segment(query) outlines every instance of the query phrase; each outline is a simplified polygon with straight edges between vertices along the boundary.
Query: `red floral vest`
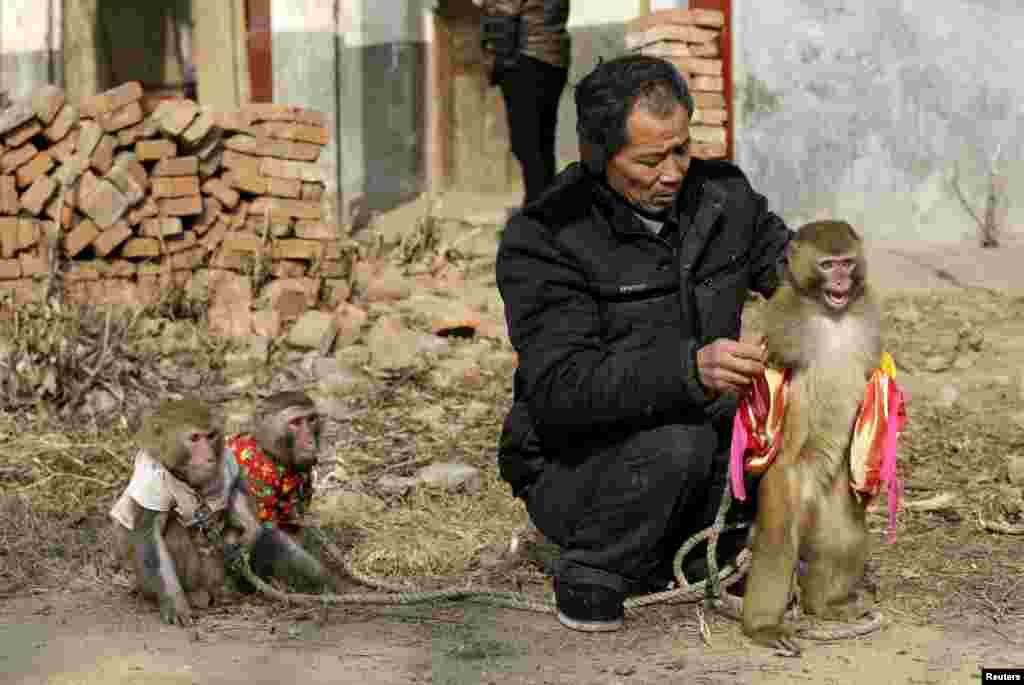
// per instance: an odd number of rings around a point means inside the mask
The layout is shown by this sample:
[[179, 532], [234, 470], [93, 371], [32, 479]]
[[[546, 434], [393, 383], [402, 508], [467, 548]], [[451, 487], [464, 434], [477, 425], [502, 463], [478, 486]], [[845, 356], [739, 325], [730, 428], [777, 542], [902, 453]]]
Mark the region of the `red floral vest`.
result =
[[309, 507], [312, 495], [312, 470], [300, 472], [276, 463], [262, 451], [250, 435], [236, 435], [227, 440], [226, 445], [246, 475], [250, 490], [256, 501], [258, 518], [266, 526], [289, 524], [297, 524]]

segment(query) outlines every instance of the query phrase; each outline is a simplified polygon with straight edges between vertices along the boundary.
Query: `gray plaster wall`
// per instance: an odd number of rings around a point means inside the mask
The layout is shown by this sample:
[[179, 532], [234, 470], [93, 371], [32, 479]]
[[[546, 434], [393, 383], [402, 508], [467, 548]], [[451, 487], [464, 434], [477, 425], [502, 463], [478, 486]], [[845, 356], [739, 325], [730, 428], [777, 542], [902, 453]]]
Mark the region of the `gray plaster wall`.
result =
[[328, 194], [341, 190], [342, 202], [364, 193], [370, 209], [387, 210], [423, 190], [423, 86], [425, 79], [425, 48], [422, 42], [396, 42], [357, 46], [346, 46], [342, 35], [329, 31], [274, 32], [272, 40], [275, 101], [316, 109], [327, 114], [332, 136], [332, 143], [323, 153], [321, 163], [328, 180]]
[[736, 139], [737, 160], [757, 187], [792, 225], [828, 214], [851, 221], [872, 238], [948, 242], [975, 239], [975, 224], [952, 192], [951, 177], [958, 170], [963, 191], [976, 210], [984, 206], [989, 165], [999, 149], [1001, 171], [1009, 176], [1008, 225], [1024, 226], [1024, 87], [1019, 64], [1024, 51], [1024, 4], [1017, 0], [734, 0]]

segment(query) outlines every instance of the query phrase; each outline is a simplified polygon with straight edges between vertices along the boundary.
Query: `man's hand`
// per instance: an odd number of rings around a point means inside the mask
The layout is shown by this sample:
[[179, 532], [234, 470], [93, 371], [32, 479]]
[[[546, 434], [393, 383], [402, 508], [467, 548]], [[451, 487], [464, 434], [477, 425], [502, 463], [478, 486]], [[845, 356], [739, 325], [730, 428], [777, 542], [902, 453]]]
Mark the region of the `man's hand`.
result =
[[727, 392], [739, 395], [743, 393], [755, 377], [764, 371], [765, 349], [759, 345], [722, 338], [718, 339], [698, 350], [696, 354], [699, 378], [706, 388], [715, 392]]

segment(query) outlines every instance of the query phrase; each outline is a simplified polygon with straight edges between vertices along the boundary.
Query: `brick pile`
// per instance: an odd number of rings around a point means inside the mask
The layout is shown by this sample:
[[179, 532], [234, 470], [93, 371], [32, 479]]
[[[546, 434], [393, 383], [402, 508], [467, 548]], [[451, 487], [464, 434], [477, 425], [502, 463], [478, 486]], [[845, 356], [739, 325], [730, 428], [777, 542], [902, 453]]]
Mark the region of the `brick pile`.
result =
[[726, 157], [728, 120], [723, 65], [719, 40], [724, 24], [724, 15], [721, 11], [700, 9], [672, 9], [654, 12], [633, 21], [628, 25], [625, 40], [627, 50], [662, 58], [673, 63], [687, 81], [695, 101], [695, 112], [690, 125], [694, 156], [712, 159]]
[[323, 217], [321, 199], [325, 190], [318, 161], [329, 135], [322, 113], [276, 104], [253, 104], [232, 112], [216, 112], [188, 100], [166, 100], [147, 105], [140, 84], [131, 81], [72, 106], [59, 88], [49, 85], [0, 112], [0, 287], [28, 292], [34, 279], [49, 272], [48, 231], [59, 224], [57, 247], [68, 297], [89, 301], [153, 301], [169, 284], [184, 285], [198, 268], [247, 272], [257, 259], [277, 279], [334, 278], [344, 276], [337, 226]]

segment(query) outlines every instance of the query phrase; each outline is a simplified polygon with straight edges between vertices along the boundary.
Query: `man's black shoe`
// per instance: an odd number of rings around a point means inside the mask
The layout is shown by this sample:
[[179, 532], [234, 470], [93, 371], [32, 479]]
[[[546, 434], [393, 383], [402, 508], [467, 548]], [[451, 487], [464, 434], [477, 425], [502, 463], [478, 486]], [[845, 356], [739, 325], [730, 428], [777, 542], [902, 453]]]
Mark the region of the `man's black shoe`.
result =
[[559, 622], [566, 627], [583, 632], [605, 632], [617, 630], [622, 627], [624, 616], [624, 594], [611, 588], [599, 585], [578, 583], [560, 582], [556, 579], [555, 588]]

